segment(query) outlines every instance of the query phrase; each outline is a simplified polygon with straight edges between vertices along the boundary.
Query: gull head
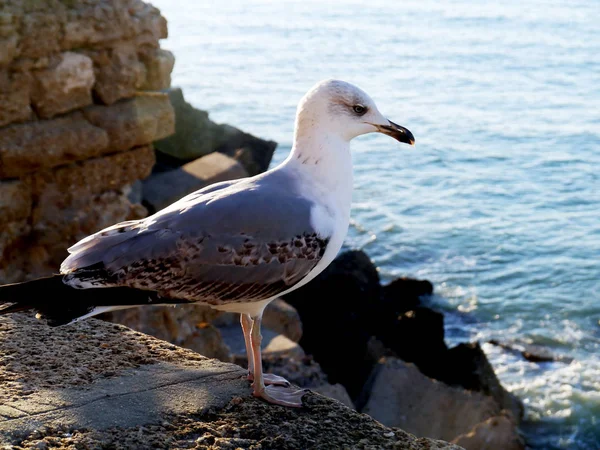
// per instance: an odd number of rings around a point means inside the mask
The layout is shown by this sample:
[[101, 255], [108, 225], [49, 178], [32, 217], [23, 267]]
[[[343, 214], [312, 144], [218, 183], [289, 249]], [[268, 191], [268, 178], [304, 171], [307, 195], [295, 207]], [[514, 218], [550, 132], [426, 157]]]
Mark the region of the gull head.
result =
[[414, 145], [415, 139], [409, 130], [385, 118], [379, 111], [375, 103], [368, 94], [352, 84], [339, 80], [330, 79], [318, 83], [303, 97], [298, 106], [296, 122], [296, 133], [307, 133], [321, 129], [334, 134], [345, 141], [349, 141], [354, 138], [361, 135], [374, 132], [379, 132], [392, 137], [400, 142]]

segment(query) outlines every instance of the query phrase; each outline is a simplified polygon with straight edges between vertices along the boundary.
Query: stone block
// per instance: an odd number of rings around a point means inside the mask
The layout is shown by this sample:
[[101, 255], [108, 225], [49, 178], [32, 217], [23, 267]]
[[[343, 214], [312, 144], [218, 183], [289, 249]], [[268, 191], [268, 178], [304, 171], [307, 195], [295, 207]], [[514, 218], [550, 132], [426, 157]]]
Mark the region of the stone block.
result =
[[175, 57], [170, 51], [158, 48], [159, 49], [153, 49], [147, 54], [141, 57], [146, 69], [146, 77], [144, 82], [141, 87], [142, 90], [161, 90], [169, 88], [171, 81], [171, 75], [175, 62]]
[[134, 22], [127, 8], [122, 6], [124, 2], [118, 2], [99, 1], [93, 2], [75, 1], [74, 7], [70, 8], [67, 14], [67, 21], [64, 28], [64, 35], [62, 46], [64, 50], [87, 47], [96, 47], [116, 42], [123, 39], [131, 32]]
[[0, 72], [0, 127], [15, 122], [22, 122], [30, 119], [33, 113], [30, 105], [31, 89], [32, 82], [29, 74], [20, 72], [10, 73], [7, 70]]
[[55, 115], [83, 107], [92, 103], [92, 89], [95, 79], [92, 60], [84, 55], [71, 52], [61, 54], [60, 59], [54, 67], [41, 71], [35, 72], [35, 86], [32, 97], [34, 107], [39, 117], [44, 118], [50, 118]]
[[31, 228], [27, 219], [23, 219], [0, 224], [0, 285], [17, 282], [23, 280], [26, 274], [26, 267], [27, 261], [31, 256], [24, 252], [28, 242], [28, 238]]
[[110, 142], [109, 146], [112, 151], [122, 151], [133, 147], [147, 144], [164, 137], [168, 136], [174, 132], [174, 112], [167, 95], [159, 93], [140, 94], [132, 99], [122, 101], [110, 106], [94, 105], [89, 107], [84, 110], [85, 117], [94, 125], [103, 129], [108, 133]]
[[8, 36], [4, 36], [0, 37], [0, 66], [8, 66], [13, 60], [16, 56], [18, 52], [18, 37], [15, 33]]
[[25, 58], [37, 58], [61, 51], [62, 32], [67, 18], [65, 6], [59, 0], [46, 0], [42, 5], [44, 9], [38, 9], [33, 5], [32, 11], [26, 11], [21, 18], [19, 49], [19, 56]]
[[137, 46], [158, 46], [159, 39], [164, 39], [168, 37], [167, 20], [161, 15], [159, 10], [150, 4], [139, 1], [132, 1], [129, 10], [134, 21], [134, 25], [132, 29]]
[[139, 60], [135, 44], [132, 42], [120, 42], [109, 49], [89, 50], [84, 51], [93, 60], [96, 81], [93, 90], [99, 100], [106, 105], [110, 105], [121, 99], [134, 96], [136, 92], [142, 85], [146, 76], [144, 64]]
[[29, 179], [23, 179], [21, 180], [16, 180], [0, 181], [0, 227], [10, 222], [26, 219], [30, 216], [32, 205], [32, 193], [31, 184]]
[[103, 130], [90, 124], [80, 113], [74, 113], [67, 116], [48, 120], [11, 125], [0, 130], [0, 178], [18, 177], [43, 168], [52, 167], [73, 161], [86, 159], [98, 155], [107, 150], [109, 141], [107, 133]]

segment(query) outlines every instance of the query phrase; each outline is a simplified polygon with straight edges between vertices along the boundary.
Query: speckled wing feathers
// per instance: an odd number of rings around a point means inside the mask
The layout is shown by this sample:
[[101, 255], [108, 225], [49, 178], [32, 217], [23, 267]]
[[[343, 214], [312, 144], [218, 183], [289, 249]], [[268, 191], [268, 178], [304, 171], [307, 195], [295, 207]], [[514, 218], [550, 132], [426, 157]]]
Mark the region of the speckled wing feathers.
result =
[[294, 285], [310, 273], [324, 254], [329, 237], [321, 235], [313, 228], [310, 218], [312, 202], [298, 195], [289, 180], [270, 180], [268, 184], [260, 178], [233, 185], [228, 183], [220, 189], [197, 193], [146, 219], [124, 223], [102, 231], [70, 248], [71, 253], [60, 269], [67, 274], [64, 281], [75, 287], [125, 286], [156, 291], [162, 296], [216, 305], [233, 302], [254, 302], [272, 297]]

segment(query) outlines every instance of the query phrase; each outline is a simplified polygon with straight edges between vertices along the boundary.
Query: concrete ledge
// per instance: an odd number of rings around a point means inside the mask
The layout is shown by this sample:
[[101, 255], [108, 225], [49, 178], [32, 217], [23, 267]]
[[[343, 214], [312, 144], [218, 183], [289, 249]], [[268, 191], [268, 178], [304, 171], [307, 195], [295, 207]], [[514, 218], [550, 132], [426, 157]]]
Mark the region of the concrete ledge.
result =
[[292, 409], [271, 405], [252, 397], [249, 384], [244, 378], [245, 371], [238, 366], [210, 359], [119, 325], [93, 319], [77, 324], [53, 329], [24, 313], [0, 318], [0, 445], [25, 449], [70, 448], [316, 448], [460, 449], [454, 445], [413, 436], [400, 430], [385, 427], [367, 415], [357, 413], [338, 402], [313, 393], [306, 394], [304, 408]]

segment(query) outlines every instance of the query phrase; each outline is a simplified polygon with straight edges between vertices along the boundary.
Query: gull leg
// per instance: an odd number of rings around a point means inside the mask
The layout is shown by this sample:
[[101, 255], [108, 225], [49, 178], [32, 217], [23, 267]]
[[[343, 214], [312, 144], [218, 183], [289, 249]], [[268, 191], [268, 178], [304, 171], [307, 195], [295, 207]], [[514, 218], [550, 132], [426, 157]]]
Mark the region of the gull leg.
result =
[[254, 375], [254, 363], [252, 347], [251, 341], [252, 321], [250, 315], [246, 314], [240, 314], [240, 320], [245, 342], [246, 349], [248, 362], [248, 375], [247, 377], [249, 381], [253, 381]]
[[251, 336], [252, 353], [254, 369], [253, 396], [262, 398], [270, 403], [291, 407], [302, 407], [302, 397], [306, 391], [304, 390], [297, 390], [289, 387], [265, 386], [265, 382], [262, 369], [261, 344], [262, 338], [260, 328], [261, 326], [262, 316], [260, 315], [253, 319], [252, 325]]
[[[250, 381], [254, 381], [254, 362], [251, 338], [252, 324], [251, 316], [247, 314], [241, 314], [241, 325], [244, 336], [248, 360], [248, 374], [247, 379]], [[263, 378], [265, 385], [276, 385], [289, 387], [290, 383], [283, 377], [272, 374], [263, 374]]]

